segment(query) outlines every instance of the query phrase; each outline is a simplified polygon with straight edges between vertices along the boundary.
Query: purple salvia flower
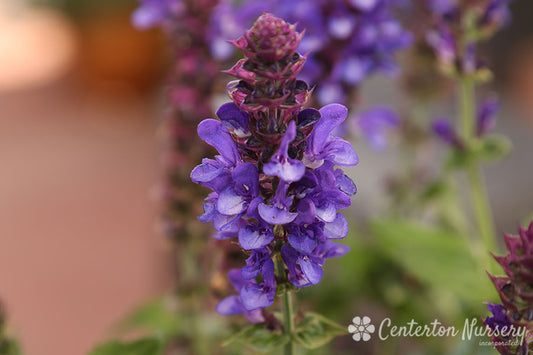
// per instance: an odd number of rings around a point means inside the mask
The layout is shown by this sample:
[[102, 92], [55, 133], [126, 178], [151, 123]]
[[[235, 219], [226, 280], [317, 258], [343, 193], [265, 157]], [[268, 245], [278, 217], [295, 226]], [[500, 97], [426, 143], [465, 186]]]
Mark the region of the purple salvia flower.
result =
[[395, 56], [396, 52], [409, 46], [412, 40], [411, 35], [403, 29], [398, 21], [393, 18], [391, 8], [397, 2], [393, 0], [333, 0], [329, 1], [319, 0], [295, 0], [291, 1], [273, 0], [262, 1], [254, 0], [246, 0], [232, 4], [225, 2], [220, 4], [214, 17], [211, 30], [213, 47], [218, 58], [229, 58], [232, 53], [227, 46], [222, 45], [224, 39], [232, 39], [237, 28], [245, 29], [259, 15], [266, 11], [298, 24], [298, 28], [307, 34], [300, 42], [298, 48], [300, 52], [309, 54], [309, 65], [302, 70], [302, 77], [312, 85], [318, 85], [317, 101], [322, 104], [334, 102], [346, 102], [362, 81], [374, 72], [381, 71], [388, 73], [396, 73]]
[[299, 181], [305, 173], [305, 165], [300, 161], [295, 159], [291, 159], [288, 155], [289, 144], [296, 138], [296, 125], [295, 121], [291, 121], [287, 127], [287, 131], [283, 137], [277, 153], [273, 155], [269, 163], [265, 164], [263, 168], [264, 173], [270, 176], [276, 176], [286, 182], [290, 182]]
[[[232, 68], [225, 72], [239, 79], [228, 84], [228, 93], [233, 102], [221, 106], [217, 113], [219, 120], [206, 119], [198, 127], [199, 136], [220, 152], [214, 159], [206, 159], [190, 173], [192, 180], [213, 190], [204, 203], [204, 214], [199, 218], [205, 222], [212, 222], [217, 232], [214, 237], [218, 239], [237, 238], [242, 249], [250, 253], [239, 275], [232, 271], [229, 278], [240, 295], [228, 297], [219, 304], [217, 311], [222, 314], [245, 314], [252, 322], [262, 322], [261, 315], [256, 312], [258, 308], [267, 308], [273, 303], [278, 283], [289, 283], [299, 288], [316, 284], [322, 279], [324, 260], [345, 254], [350, 248], [329, 241], [344, 238], [348, 233], [348, 224], [345, 217], [337, 211], [351, 205], [351, 195], [356, 193], [355, 184], [335, 165], [350, 166], [358, 164], [358, 157], [349, 143], [331, 133], [345, 120], [348, 112], [344, 106], [337, 104], [328, 105], [319, 110], [303, 109], [310, 92], [308, 85], [295, 77], [303, 70], [306, 58], [296, 52], [303, 35], [296, 31], [295, 27], [270, 14], [263, 14], [245, 35], [231, 43], [246, 55]], [[275, 274], [273, 258], [280, 256], [285, 266]]]

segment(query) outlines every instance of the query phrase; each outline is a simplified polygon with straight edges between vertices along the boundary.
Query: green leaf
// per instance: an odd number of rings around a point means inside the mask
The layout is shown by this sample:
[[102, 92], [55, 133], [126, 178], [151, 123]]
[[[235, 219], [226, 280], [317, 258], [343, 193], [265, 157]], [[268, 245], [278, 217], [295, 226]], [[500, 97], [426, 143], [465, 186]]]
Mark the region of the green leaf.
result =
[[374, 221], [371, 226], [375, 239], [381, 249], [421, 282], [433, 288], [439, 294], [449, 293], [454, 297], [478, 306], [485, 302], [495, 298], [495, 292], [489, 279], [471, 254], [469, 245], [464, 238], [448, 231], [431, 228], [410, 222], [395, 220], [384, 220], [382, 221]]
[[89, 353], [89, 355], [163, 355], [165, 347], [165, 345], [161, 339], [153, 338], [147, 338], [129, 342], [111, 341], [99, 346]]
[[461, 169], [481, 161], [494, 161], [503, 158], [509, 154], [512, 149], [512, 144], [508, 139], [500, 135], [491, 135], [474, 142], [467, 148], [463, 150], [455, 149], [452, 150], [446, 162], [446, 167], [449, 169]]
[[347, 327], [340, 325], [333, 321], [324, 317], [324, 316], [314, 313], [307, 313], [296, 327], [295, 338], [296, 342], [303, 347], [309, 349], [314, 349], [324, 345], [331, 341], [334, 337], [347, 334]]
[[496, 135], [492, 135], [483, 139], [480, 144], [477, 148], [474, 154], [478, 156], [480, 159], [489, 161], [496, 160], [500, 159], [508, 155], [512, 149], [512, 145], [510, 141], [506, 138], [502, 136]]
[[137, 330], [139, 329], [164, 335], [174, 335], [179, 333], [181, 327], [179, 315], [171, 310], [168, 305], [168, 300], [164, 298], [160, 298], [149, 302], [139, 307], [118, 324], [118, 329], [122, 331]]
[[281, 333], [281, 331], [272, 331], [265, 329], [263, 325], [258, 324], [247, 327], [230, 337], [222, 346], [226, 346], [234, 342], [237, 342], [243, 345], [262, 352], [269, 352], [281, 347], [289, 341], [289, 337], [285, 334]]

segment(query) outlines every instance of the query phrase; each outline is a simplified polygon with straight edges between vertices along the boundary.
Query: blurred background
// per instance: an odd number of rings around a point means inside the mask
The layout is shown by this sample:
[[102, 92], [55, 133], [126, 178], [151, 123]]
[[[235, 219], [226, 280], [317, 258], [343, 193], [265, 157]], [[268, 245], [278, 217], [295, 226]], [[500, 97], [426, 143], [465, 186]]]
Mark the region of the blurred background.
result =
[[[43, 1], [1, 0], [0, 5], [0, 283], [0, 296], [8, 312], [9, 323], [26, 353], [34, 355], [68, 355], [85, 354], [96, 343], [106, 338], [111, 327], [133, 307], [145, 300], [168, 290], [172, 284], [172, 255], [168, 242], [157, 229], [158, 189], [162, 175], [159, 160], [158, 124], [163, 112], [162, 80], [166, 65], [164, 40], [158, 31], [136, 31], [130, 24], [130, 13], [137, 5], [134, 0], [55, 0]], [[487, 50], [496, 73], [497, 90], [504, 96], [504, 111], [499, 117], [496, 130], [512, 139], [515, 149], [508, 159], [487, 168], [487, 180], [498, 231], [515, 231], [517, 224], [533, 216], [533, 57], [533, 3], [529, 0], [515, 0], [512, 6], [513, 22], [493, 39]], [[379, 214], [385, 207], [387, 198], [383, 183], [395, 167], [398, 153], [393, 150], [378, 154], [362, 145], [355, 143], [362, 164], [350, 171], [358, 185], [359, 193], [349, 214], [356, 220]], [[365, 106], [386, 102], [401, 107], [403, 98], [399, 86], [391, 85], [390, 79], [377, 76], [363, 86], [360, 103]], [[435, 108], [443, 112], [453, 112], [451, 102]]]

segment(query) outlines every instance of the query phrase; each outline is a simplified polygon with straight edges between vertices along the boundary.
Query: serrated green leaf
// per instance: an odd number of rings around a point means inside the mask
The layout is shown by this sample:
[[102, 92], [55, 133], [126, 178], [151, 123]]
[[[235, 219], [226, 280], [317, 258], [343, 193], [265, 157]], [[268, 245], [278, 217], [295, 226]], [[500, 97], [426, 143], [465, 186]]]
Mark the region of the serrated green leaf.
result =
[[295, 336], [296, 342], [303, 347], [309, 349], [315, 349], [324, 345], [331, 341], [334, 338], [338, 336], [347, 334], [347, 328], [321, 315], [314, 313], [307, 313], [296, 327]]
[[89, 355], [163, 355], [165, 347], [164, 343], [161, 339], [155, 338], [145, 338], [147, 339], [142, 339], [131, 342], [111, 341], [99, 346], [90, 352]]
[[279, 348], [286, 344], [289, 340], [288, 336], [279, 331], [272, 331], [265, 329], [263, 325], [259, 324], [247, 327], [233, 335], [228, 340], [224, 342], [223, 346], [226, 346], [234, 342], [237, 342], [252, 349], [263, 352], [268, 352]]
[[371, 226], [376, 241], [382, 249], [386, 253], [420, 281], [436, 290], [447, 292], [464, 301], [478, 305], [495, 297], [495, 293], [490, 281], [472, 255], [467, 241], [462, 237], [448, 231], [435, 229], [410, 222], [395, 220], [386, 220], [382, 221], [374, 221]]

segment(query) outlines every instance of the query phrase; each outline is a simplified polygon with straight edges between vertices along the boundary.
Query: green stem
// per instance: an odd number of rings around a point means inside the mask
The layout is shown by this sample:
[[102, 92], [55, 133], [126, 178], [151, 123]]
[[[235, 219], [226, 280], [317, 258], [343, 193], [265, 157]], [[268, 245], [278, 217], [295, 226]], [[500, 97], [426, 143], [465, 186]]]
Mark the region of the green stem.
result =
[[[284, 329], [285, 334], [288, 335], [289, 339], [288, 343], [284, 346], [284, 355], [295, 355], [294, 331], [295, 327], [294, 318], [294, 313], [292, 301], [292, 294], [290, 290], [285, 290], [282, 294], [282, 309]], [[278, 255], [276, 260], [277, 272], [278, 276], [281, 280], [286, 281], [285, 265], [280, 255]]]
[[[466, 169], [469, 185], [470, 197], [478, 231], [480, 235], [484, 250], [480, 250], [480, 256], [484, 261], [485, 267], [490, 267], [490, 260], [488, 250], [496, 251], [497, 244], [496, 241], [493, 220], [484, 180], [479, 164], [473, 161]], [[468, 147], [475, 143], [477, 139], [475, 135], [476, 116], [475, 97], [475, 89], [473, 80], [467, 76], [463, 76], [460, 80], [461, 92], [461, 110], [460, 131], [462, 136]]]
[[285, 345], [284, 350], [284, 355], [295, 355], [295, 344], [293, 340], [294, 332], [294, 320], [292, 300], [292, 296], [291, 292], [287, 290], [282, 296], [283, 306], [283, 315], [284, 321], [285, 333], [289, 335], [289, 342]]

